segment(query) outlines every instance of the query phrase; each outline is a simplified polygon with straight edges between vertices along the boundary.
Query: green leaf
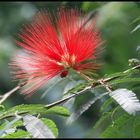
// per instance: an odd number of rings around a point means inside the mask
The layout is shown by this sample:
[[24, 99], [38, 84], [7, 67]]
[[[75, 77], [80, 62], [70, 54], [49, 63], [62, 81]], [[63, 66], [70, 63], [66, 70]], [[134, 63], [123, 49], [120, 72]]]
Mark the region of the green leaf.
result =
[[114, 123], [114, 119], [115, 120], [123, 114], [125, 113], [126, 115], [126, 112], [121, 108], [116, 107], [116, 108], [111, 109], [111, 110], [110, 112], [106, 112], [102, 113], [102, 114], [98, 121], [97, 121], [92, 129], [92, 131], [90, 133], [93, 135], [91, 136], [98, 137], [99, 137], [101, 133], [105, 131], [108, 127], [108, 126], [113, 124]]
[[123, 88], [119, 88], [121, 89], [117, 89], [109, 93], [110, 96], [122, 107], [125, 111], [131, 115], [136, 115], [136, 113], [140, 111], [140, 102], [136, 95], [133, 91]]
[[127, 75], [127, 73], [120, 72], [117, 72], [112, 74], [107, 74], [103, 77], [106, 78], [115, 77], [119, 77]]
[[[43, 118], [39, 119], [45, 124], [48, 126], [48, 127], [53, 133], [55, 137], [58, 137], [58, 130], [55, 123], [51, 120], [49, 119]], [[20, 138], [24, 137], [24, 132], [26, 134], [24, 130], [22, 133], [22, 130], [20, 134], [20, 130], [17, 134], [17, 132], [10, 134], [5, 135], [4, 138], [12, 138], [13, 135], [13, 139], [14, 138], [19, 135], [20, 136], [22, 136], [18, 138]], [[19, 120], [15, 122], [10, 128], [19, 127], [20, 126], [24, 126], [23, 123], [23, 121]], [[4, 123], [0, 126], [1, 130], [5, 127], [6, 124], [7, 126], [8, 122], [6, 122]]]
[[[11, 124], [10, 128], [18, 127], [23, 126], [23, 121], [21, 120], [17, 120], [17, 121], [12, 124]], [[3, 130], [5, 126], [10, 122], [8, 120], [6, 121], [0, 125], [0, 130]]]
[[108, 94], [108, 92], [107, 92], [100, 94], [100, 95], [95, 97], [90, 100], [89, 100], [84, 104], [83, 104], [75, 111], [71, 114], [67, 121], [68, 124], [70, 124], [77, 120], [81, 115], [93, 105], [96, 101], [100, 99], [104, 96]]
[[78, 80], [80, 81], [71, 80], [73, 81], [68, 82], [65, 87], [63, 93], [64, 95], [66, 93], [73, 88], [74, 88], [80, 84], [83, 83], [83, 80]]
[[133, 69], [131, 68], [126, 71], [128, 72], [123, 73], [125, 72], [118, 72], [111, 74], [105, 75], [104, 78], [117, 77], [122, 77], [130, 75], [135, 73], [139, 73], [139, 70], [137, 69]]
[[[0, 135], [3, 135], [5, 132], [8, 133], [8, 134], [11, 133], [11, 130], [12, 130], [12, 132], [15, 131], [17, 129], [11, 126], [21, 118], [17, 118], [15, 117], [12, 121], [7, 121], [5, 123], [2, 124], [3, 127], [2, 130], [0, 131]], [[8, 132], [6, 132], [8, 130]], [[9, 130], [10, 130], [10, 133]], [[12, 129], [10, 130], [10, 129]]]
[[89, 83], [81, 83], [79, 84], [73, 88], [72, 88], [65, 93], [63, 94], [66, 95], [73, 93], [76, 93], [82, 90], [91, 84]]
[[134, 117], [126, 114], [123, 115], [119, 117], [115, 120], [114, 119], [114, 123], [112, 126], [112, 124], [108, 126], [108, 128], [100, 135], [102, 139], [103, 138], [132, 138], [133, 134], [132, 132], [133, 128]]
[[27, 105], [21, 104], [23, 105], [19, 105], [11, 108], [4, 112], [5, 113], [0, 114], [0, 119], [7, 118], [7, 117], [11, 117], [15, 116], [15, 112], [16, 112], [20, 115], [29, 113], [32, 114], [55, 114], [65, 116], [69, 116], [69, 112], [66, 108], [61, 106], [57, 106], [50, 108], [49, 109], [44, 106], [46, 105], [37, 104], [33, 104]]
[[112, 112], [107, 112], [105, 113], [104, 113], [96, 123], [92, 129], [92, 134], [96, 135], [97, 138], [98, 136], [99, 135], [101, 130], [99, 129], [102, 128], [102, 131], [106, 129], [109, 123], [110, 124], [112, 122], [111, 117]]
[[108, 99], [106, 99], [106, 100], [101, 107], [100, 110], [102, 112], [107, 111], [105, 110], [109, 109], [109, 104], [110, 106], [113, 101], [113, 99], [111, 98]]
[[119, 79], [109, 82], [111, 85], [116, 84], [123, 83], [136, 82], [140, 82], [140, 78], [122, 78], [124, 79]]
[[137, 117], [136, 118], [134, 122], [133, 134], [134, 138], [140, 138], [140, 117], [139, 116]]
[[5, 122], [1, 124], [0, 127], [0, 131], [4, 129], [5, 125], [9, 122]]
[[5, 136], [1, 137], [2, 138], [30, 138], [31, 137], [29, 133], [25, 131], [21, 130], [16, 131], [15, 133], [9, 134]]
[[55, 138], [54, 134], [53, 133], [48, 127], [48, 126], [43, 123], [43, 121], [42, 121], [38, 118], [32, 115], [28, 114], [24, 116], [23, 119], [24, 125], [26, 129], [31, 135], [33, 138]]
[[5, 109], [4, 105], [0, 105], [0, 113], [4, 111]]
[[13, 128], [14, 127], [18, 127], [23, 126], [23, 121], [21, 120], [19, 120], [15, 122], [11, 127]]
[[45, 124], [46, 124], [51, 131], [52, 131], [56, 138], [57, 136], [58, 138], [58, 130], [56, 125], [52, 120], [45, 118], [41, 118], [41, 119], [44, 123]]
[[68, 111], [69, 110], [64, 107], [60, 106], [55, 106], [47, 110], [47, 114], [55, 114], [65, 116], [69, 116], [70, 114], [70, 112]]
[[140, 24], [139, 24], [130, 32], [132, 33], [138, 30], [139, 28], [140, 30]]

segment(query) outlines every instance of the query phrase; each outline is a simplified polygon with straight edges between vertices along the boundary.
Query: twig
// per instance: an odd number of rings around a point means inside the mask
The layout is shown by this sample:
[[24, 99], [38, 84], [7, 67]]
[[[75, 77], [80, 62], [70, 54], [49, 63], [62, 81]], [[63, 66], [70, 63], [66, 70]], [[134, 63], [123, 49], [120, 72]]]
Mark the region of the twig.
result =
[[82, 77], [89, 82], [93, 81], [93, 79], [80, 72], [76, 72], [79, 74], [80, 74], [81, 78]]
[[[94, 88], [102, 83], [102, 85], [104, 84], [107, 88], [107, 84], [106, 83], [110, 81], [120, 77], [121, 76], [113, 76], [115, 77], [111, 77], [104, 79], [99, 79], [99, 80], [92, 83], [92, 86], [89, 86], [80, 91], [76, 93], [74, 93], [71, 95], [63, 99], [57, 101], [53, 103], [46, 105], [45, 106], [45, 107], [50, 108], [54, 106], [62, 103], [69, 100], [70, 99], [76, 96], [78, 96], [82, 94], [89, 89]], [[0, 99], [0, 104], [1, 104], [11, 95], [16, 91], [20, 89], [20, 88], [26, 84], [27, 83], [22, 83], [24, 84], [21, 84], [16, 87], [10, 91], [4, 94], [1, 100]], [[126, 73], [130, 71], [130, 70], [139, 69], [140, 67], [140, 65], [138, 65], [136, 66], [131, 68], [123, 72], [124, 73]]]
[[[121, 77], [119, 76], [112, 76], [114, 77], [110, 77], [103, 80], [104, 82], [108, 82], [115, 79]], [[123, 71], [123, 73], [126, 73], [132, 70], [139, 69], [140, 67], [140, 65], [136, 65], [138, 66], [135, 66], [127, 70]]]
[[62, 99], [50, 104], [44, 106], [47, 108], [50, 108], [54, 106], [62, 103], [67, 101], [72, 98], [78, 96], [82, 94], [86, 91], [92, 88], [90, 87], [92, 86], [89, 86], [80, 91], [76, 93], [74, 93], [71, 95]]
[[100, 85], [102, 85], [110, 92], [112, 92], [112, 87], [105, 82], [103, 82], [105, 81], [101, 79], [101, 80], [98, 81], [102, 84]]
[[19, 89], [20, 89], [20, 86], [18, 86], [16, 87], [10, 91], [6, 93], [3, 95], [1, 101], [0, 99], [0, 104], [1, 104], [12, 94]]
[[[86, 92], [84, 91], [90, 90], [88, 89], [94, 88], [99, 85], [101, 84], [101, 85], [105, 86], [108, 91], [111, 92], [112, 90], [112, 86], [111, 88], [108, 84], [107, 86], [107, 82], [108, 82], [115, 79], [121, 77], [119, 76], [113, 76], [115, 77], [111, 77], [104, 79], [99, 79], [98, 81], [94, 82], [93, 82], [91, 86], [86, 87], [80, 91], [76, 93], [73, 93], [73, 94], [69, 96], [64, 98], [64, 99], [59, 100], [53, 103], [46, 105], [45, 106], [45, 107], [50, 108], [54, 106], [62, 103], [67, 101], [72, 98], [80, 95], [84, 93]], [[136, 66], [124, 71], [123, 73], [126, 73], [131, 70], [138, 69], [140, 68], [140, 65], [138, 65]]]
[[[115, 77], [111, 77], [104, 79], [100, 79], [92, 83], [92, 85], [86, 87], [80, 91], [76, 93], [73, 93], [73, 94], [69, 96], [64, 98], [64, 99], [59, 100], [53, 103], [46, 105], [43, 106], [47, 108], [48, 108], [48, 109], [54, 106], [65, 102], [74, 97], [84, 94], [85, 92], [86, 91], [90, 89], [94, 88], [101, 84], [100, 80], [105, 81], [103, 82], [108, 82], [117, 78], [121, 76], [113, 76]], [[122, 73], [124, 73], [128, 72], [130, 70], [139, 69], [140, 67], [140, 65], [136, 65], [138, 66], [132, 67], [132, 68], [127, 70]], [[17, 113], [19, 114], [17, 115], [22, 115], [28, 113], [28, 111], [22, 111]], [[2, 119], [7, 118], [15, 116], [15, 114], [13, 114], [8, 116], [2, 117], [4, 118]], [[19, 89], [17, 87], [10, 91], [11, 92], [13, 93], [14, 92]], [[21, 87], [20, 85], [19, 90]], [[100, 97], [101, 96], [97, 97], [100, 98]], [[15, 91], [13, 90], [16, 89]]]
[[24, 84], [20, 84], [14, 88], [10, 91], [1, 96], [0, 104], [1, 104], [10, 96], [16, 91], [20, 89], [25, 83]]

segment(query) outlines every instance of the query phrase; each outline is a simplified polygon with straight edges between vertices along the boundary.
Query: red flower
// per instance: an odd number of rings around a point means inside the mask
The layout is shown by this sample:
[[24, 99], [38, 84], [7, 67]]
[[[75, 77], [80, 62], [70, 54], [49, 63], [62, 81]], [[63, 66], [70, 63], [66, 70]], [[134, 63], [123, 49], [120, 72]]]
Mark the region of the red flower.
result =
[[89, 22], [87, 22], [87, 17], [83, 15], [75, 9], [73, 10], [60, 10], [56, 13], [58, 14], [57, 19], [55, 16], [55, 22], [53, 22], [53, 19], [48, 12], [44, 11], [38, 12], [34, 17], [31, 23], [25, 26], [19, 35], [21, 41], [17, 41], [17, 45], [18, 45], [25, 49], [25, 53], [17, 55], [12, 62], [13, 70], [15, 73], [15, 78], [20, 79], [27, 82], [22, 91], [22, 92], [27, 94], [32, 93], [37, 89], [41, 87], [50, 79], [58, 75], [62, 77], [67, 76], [69, 69], [72, 68], [78, 72], [86, 75], [88, 73], [93, 72], [97, 69], [97, 65], [95, 63], [95, 58], [96, 60], [95, 54], [96, 48], [102, 43], [100, 37], [99, 32], [94, 28], [95, 24], [95, 20], [93, 19]]

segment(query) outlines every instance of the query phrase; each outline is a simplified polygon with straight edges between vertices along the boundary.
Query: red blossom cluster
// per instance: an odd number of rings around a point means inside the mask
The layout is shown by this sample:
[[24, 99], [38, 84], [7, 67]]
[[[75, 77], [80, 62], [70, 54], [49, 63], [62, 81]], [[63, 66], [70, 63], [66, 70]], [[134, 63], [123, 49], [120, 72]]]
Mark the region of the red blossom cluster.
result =
[[98, 66], [95, 62], [96, 56], [95, 57], [96, 52], [96, 48], [100, 46], [102, 42], [100, 36], [99, 31], [95, 27], [96, 22], [95, 18], [87, 22], [88, 18], [76, 9], [66, 10], [62, 9], [57, 11], [57, 15], [52, 18], [51, 14], [47, 11], [41, 11], [36, 14], [33, 18], [31, 22], [23, 27], [19, 35], [19, 39], [16, 44], [21, 47], [25, 50], [25, 53], [18, 54], [13, 60], [11, 64], [13, 71], [15, 74], [15, 78], [23, 82], [27, 81], [22, 91], [22, 93], [28, 94], [33, 92], [44, 85], [47, 81], [58, 75], [62, 77], [66, 77], [70, 68], [74, 69], [77, 73], [85, 74], [89, 72], [95, 72]]

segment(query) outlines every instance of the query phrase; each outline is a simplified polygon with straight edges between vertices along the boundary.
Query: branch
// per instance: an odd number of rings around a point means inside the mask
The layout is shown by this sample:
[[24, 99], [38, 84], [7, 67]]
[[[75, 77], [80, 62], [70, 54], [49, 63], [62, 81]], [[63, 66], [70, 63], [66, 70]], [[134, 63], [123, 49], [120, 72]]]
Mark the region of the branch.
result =
[[20, 84], [14, 88], [10, 91], [1, 96], [0, 104], [1, 104], [10, 96], [16, 91], [20, 89], [23, 85], [25, 85], [25, 83], [23, 84]]
[[[86, 87], [80, 91], [76, 93], [74, 93], [71, 95], [55, 102], [47, 105], [44, 105], [44, 107], [46, 107], [48, 109], [55, 106], [56, 105], [58, 105], [65, 102], [74, 97], [84, 94], [85, 92], [86, 91], [90, 89], [95, 88], [99, 85], [100, 85], [104, 86], [108, 88], [110, 86], [105, 83], [113, 80], [121, 76], [116, 76], [112, 77], [106, 78], [104, 79], [100, 79], [94, 82], [90, 85]], [[10, 95], [16, 91], [21, 88], [21, 85], [14, 88], [14, 89], [7, 93], [6, 94], [10, 93], [8, 94]], [[138, 69], [140, 68], [140, 65], [136, 65], [138, 66], [132, 67], [132, 68], [125, 71], [122, 73], [126, 73], [131, 70]], [[28, 111], [21, 111], [23, 112], [19, 112], [16, 114], [21, 115], [29, 113]], [[102, 93], [104, 94], [98, 96], [97, 99], [98, 99], [104, 96], [105, 94], [106, 96], [106, 93]], [[10, 115], [3, 118], [3, 119], [6, 118], [12, 117], [16, 115], [14, 114], [12, 115]], [[103, 85], [102, 83], [103, 81]]]
[[[138, 65], [133, 67], [127, 70], [123, 71], [123, 73], [126, 73], [132, 70], [139, 69], [140, 68], [140, 64]], [[119, 76], [112, 76], [114, 77], [110, 77], [103, 80], [104, 82], [108, 82], [115, 79], [121, 77]]]
[[6, 93], [3, 95], [1, 101], [0, 99], [0, 104], [1, 104], [12, 94], [19, 89], [20, 89], [20, 86], [18, 86], [16, 87], [10, 91]]
[[[120, 77], [121, 76], [112, 76], [114, 77], [110, 77], [105, 79], [99, 79], [98, 81], [94, 82], [93, 82], [91, 86], [86, 87], [80, 91], [76, 93], [74, 93], [71, 95], [55, 102], [47, 105], [45, 105], [45, 107], [50, 108], [54, 106], [62, 103], [67, 101], [72, 98], [80, 95], [84, 93], [86, 92], [84, 91], [90, 90], [88, 89], [94, 88], [99, 85], [101, 85], [105, 86], [108, 91], [111, 92], [112, 91], [112, 87], [111, 87], [106, 83], [108, 82]], [[140, 65], [138, 65], [136, 66], [131, 68], [127, 70], [123, 71], [123, 73], [126, 73], [132, 70], [139, 69], [140, 67]]]
[[45, 106], [46, 108], [50, 108], [54, 106], [62, 103], [67, 101], [72, 98], [78, 96], [82, 94], [86, 91], [90, 89], [91, 89], [92, 86], [89, 86], [80, 91], [76, 93], [74, 93], [71, 95], [63, 99], [57, 101], [53, 103], [46, 105]]
[[[110, 77], [105, 79], [100, 79], [92, 83], [92, 85], [87, 87], [76, 93], [74, 93], [71, 95], [55, 102], [47, 105], [45, 105], [45, 107], [50, 108], [54, 106], [62, 103], [67, 101], [72, 98], [80, 95], [84, 93], [86, 92], [84, 91], [90, 90], [88, 89], [94, 88], [99, 85], [102, 85], [106, 87], [106, 89], [110, 90], [111, 91], [110, 87], [106, 84], [108, 82], [120, 77], [121, 76], [112, 76], [114, 77]], [[6, 93], [1, 97], [2, 99], [0, 100], [0, 104], [1, 104], [10, 96], [16, 91], [20, 89], [20, 88], [26, 84], [27, 83], [22, 83], [24, 84], [20, 84], [16, 87], [10, 91]], [[138, 65], [133, 67], [129, 69], [124, 71], [123, 73], [126, 73], [132, 70], [138, 69], [140, 68], [140, 64]]]

